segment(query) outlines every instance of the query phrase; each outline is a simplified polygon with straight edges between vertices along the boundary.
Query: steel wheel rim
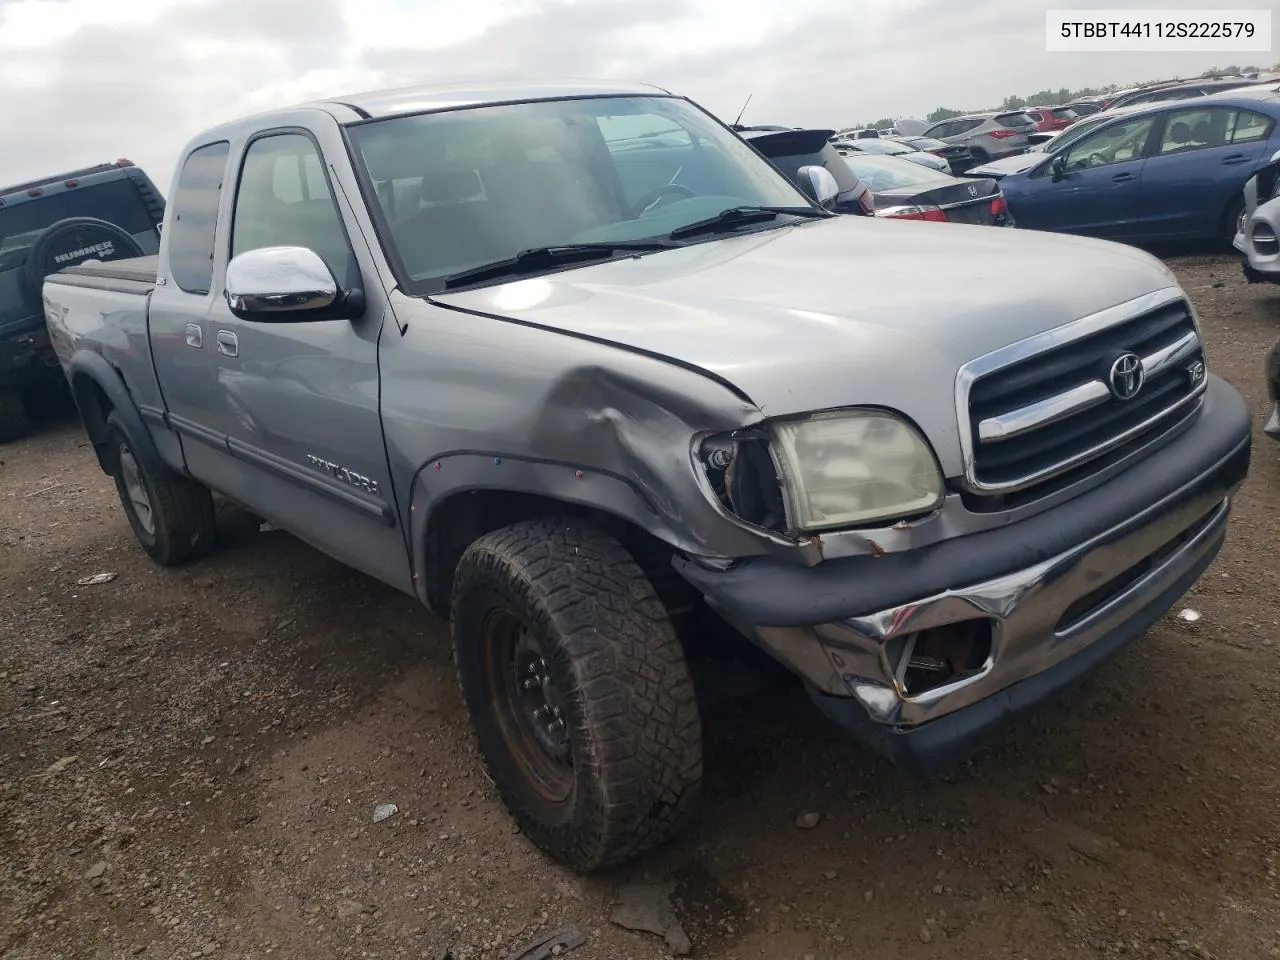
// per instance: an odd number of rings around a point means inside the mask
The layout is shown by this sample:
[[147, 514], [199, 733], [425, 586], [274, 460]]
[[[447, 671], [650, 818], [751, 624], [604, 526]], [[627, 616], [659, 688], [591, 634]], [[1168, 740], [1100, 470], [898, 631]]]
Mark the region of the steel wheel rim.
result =
[[569, 713], [562, 693], [556, 685], [529, 626], [510, 610], [494, 609], [486, 617], [482, 634], [486, 694], [508, 751], [528, 781], [544, 799], [554, 803], [564, 802], [572, 791], [574, 779]]
[[121, 444], [119, 451], [118, 460], [125, 491], [134, 514], [139, 524], [148, 535], [154, 535], [155, 529], [154, 510], [136, 459], [126, 444]]

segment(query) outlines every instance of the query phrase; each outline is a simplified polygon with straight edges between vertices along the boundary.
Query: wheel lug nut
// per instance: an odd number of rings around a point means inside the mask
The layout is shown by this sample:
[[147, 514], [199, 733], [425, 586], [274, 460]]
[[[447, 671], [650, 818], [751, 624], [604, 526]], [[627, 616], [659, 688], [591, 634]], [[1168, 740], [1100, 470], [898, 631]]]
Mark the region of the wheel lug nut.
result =
[[559, 719], [555, 719], [548, 724], [548, 730], [553, 733], [560, 733], [564, 731], [564, 725], [563, 721]]
[[541, 686], [541, 679], [537, 677], [533, 677], [523, 681], [523, 688], [527, 690], [531, 690]]

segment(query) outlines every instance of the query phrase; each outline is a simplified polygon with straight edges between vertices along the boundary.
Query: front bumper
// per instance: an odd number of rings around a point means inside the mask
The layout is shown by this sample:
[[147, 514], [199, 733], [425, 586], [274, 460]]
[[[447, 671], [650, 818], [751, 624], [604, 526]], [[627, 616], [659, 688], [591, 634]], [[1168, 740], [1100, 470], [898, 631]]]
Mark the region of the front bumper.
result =
[[1271, 237], [1280, 236], [1280, 198], [1267, 201], [1259, 206], [1248, 219], [1242, 230], [1237, 232], [1233, 244], [1244, 256], [1242, 267], [1246, 279], [1251, 283], [1269, 282], [1280, 283], [1280, 248], [1275, 248], [1274, 243], [1265, 243], [1265, 248], [1258, 244], [1265, 242], [1256, 240], [1255, 232], [1259, 227], [1265, 232], [1269, 228]]
[[[1015, 524], [899, 554], [831, 560], [807, 569], [760, 557], [719, 572], [679, 559], [676, 566], [722, 615], [800, 676], [823, 713], [908, 773], [930, 777], [959, 762], [1023, 713], [1074, 682], [1153, 624], [1208, 567], [1224, 542], [1231, 496], [1247, 474], [1251, 454], [1249, 413], [1237, 391], [1211, 376], [1200, 415], [1181, 435], [1109, 482], [1062, 505]], [[936, 686], [913, 694], [904, 680], [904, 663], [917, 639], [958, 624], [985, 638], [984, 658]]]

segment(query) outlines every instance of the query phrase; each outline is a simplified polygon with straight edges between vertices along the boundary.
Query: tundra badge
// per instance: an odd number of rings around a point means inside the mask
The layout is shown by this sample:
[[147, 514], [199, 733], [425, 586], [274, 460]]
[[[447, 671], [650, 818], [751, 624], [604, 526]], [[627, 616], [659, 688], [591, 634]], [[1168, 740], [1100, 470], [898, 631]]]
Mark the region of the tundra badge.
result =
[[311, 466], [341, 481], [376, 496], [379, 492], [379, 487], [377, 481], [352, 471], [347, 468], [307, 453], [307, 460]]

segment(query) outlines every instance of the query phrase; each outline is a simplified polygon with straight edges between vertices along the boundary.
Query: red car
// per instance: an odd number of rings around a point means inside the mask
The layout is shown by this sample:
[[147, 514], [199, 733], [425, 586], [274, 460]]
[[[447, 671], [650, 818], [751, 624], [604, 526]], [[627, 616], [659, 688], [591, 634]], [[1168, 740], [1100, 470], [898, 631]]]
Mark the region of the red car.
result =
[[1066, 128], [1081, 117], [1072, 107], [1058, 107], [1044, 107], [1028, 108], [1022, 112], [1037, 122], [1037, 132], [1055, 132]]

